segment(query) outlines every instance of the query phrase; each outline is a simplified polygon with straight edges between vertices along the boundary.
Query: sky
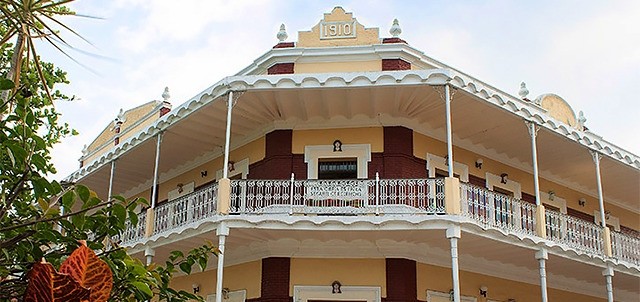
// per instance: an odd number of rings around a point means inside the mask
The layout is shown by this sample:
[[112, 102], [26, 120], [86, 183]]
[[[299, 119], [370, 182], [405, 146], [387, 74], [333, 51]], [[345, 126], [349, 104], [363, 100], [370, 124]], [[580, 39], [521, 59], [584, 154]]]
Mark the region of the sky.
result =
[[62, 179], [77, 169], [83, 145], [88, 144], [114, 119], [121, 108], [128, 109], [160, 98], [164, 88], [169, 86], [172, 104], [176, 107], [226, 76], [234, 75], [277, 43], [276, 34], [282, 22], [286, 25], [290, 41], [297, 41], [297, 32], [309, 30], [336, 6], [341, 6], [366, 27], [379, 27], [381, 37], [391, 37], [388, 32], [394, 18], [398, 19], [403, 32], [400, 37], [429, 56], [516, 96], [521, 82], [526, 82], [532, 99], [544, 93], [555, 93], [565, 99], [577, 113], [583, 110], [589, 130], [628, 151], [640, 156], [640, 101], [635, 93], [640, 86], [640, 1], [502, 1], [498, 0], [476, 1], [400, 1], [364, 0], [360, 1], [208, 0], [78, 0], [70, 6], [76, 13], [99, 18], [65, 17], [63, 21], [92, 43], [86, 43], [62, 31], [74, 49], [66, 49], [80, 64], [73, 62], [44, 43], [38, 47], [42, 57], [68, 72], [70, 84], [57, 87], [68, 95], [76, 95], [74, 102], [56, 101], [56, 107], [62, 114], [61, 119], [80, 132], [78, 136], [66, 138], [51, 152], [58, 172], [53, 178]]

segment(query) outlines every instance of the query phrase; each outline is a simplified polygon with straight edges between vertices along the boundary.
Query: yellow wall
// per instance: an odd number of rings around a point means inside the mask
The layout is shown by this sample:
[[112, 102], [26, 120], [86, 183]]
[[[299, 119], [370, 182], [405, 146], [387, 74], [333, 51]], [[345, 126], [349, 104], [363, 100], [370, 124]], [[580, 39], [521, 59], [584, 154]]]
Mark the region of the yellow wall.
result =
[[316, 73], [339, 72], [357, 72], [378, 71], [382, 70], [382, 60], [373, 60], [371, 61], [343, 62], [328, 62], [306, 63], [296, 63], [294, 66], [294, 73]]
[[[535, 302], [540, 301], [540, 286], [513, 281], [464, 271], [460, 271], [461, 288], [460, 289], [462, 295], [467, 296], [473, 296], [478, 298], [478, 302], [482, 302], [486, 301], [484, 297], [479, 297], [479, 289], [482, 285], [487, 286], [488, 291], [487, 299], [502, 301], [506, 301], [511, 298], [519, 302]], [[426, 300], [426, 290], [432, 290], [443, 292], [448, 292], [452, 287], [451, 269], [419, 263], [417, 264], [417, 294], [418, 300]], [[589, 296], [548, 288], [548, 295], [549, 301], [575, 301], [588, 302], [605, 301], [604, 299], [600, 299]]]
[[[255, 261], [227, 267], [224, 268], [223, 288], [226, 287], [233, 291], [245, 289], [247, 293], [246, 299], [258, 298], [261, 294], [260, 290], [261, 284], [261, 261]], [[192, 284], [196, 283], [200, 285], [200, 295], [205, 297], [210, 294], [215, 294], [216, 280], [216, 270], [211, 270], [199, 273], [194, 273], [190, 275], [177, 277], [173, 278], [170, 285], [176, 289], [192, 292]]]
[[[533, 180], [533, 175], [523, 171], [476, 154], [465, 149], [459, 148], [454, 146], [453, 151], [455, 161], [465, 164], [469, 167], [469, 174], [486, 179], [486, 172], [498, 175], [505, 173], [509, 174], [509, 179], [521, 183], [521, 191], [535, 196]], [[540, 190], [543, 192], [554, 191], [556, 196], [565, 199], [568, 207], [588, 214], [593, 215], [595, 210], [599, 210], [598, 199], [542, 178], [540, 178]], [[419, 158], [426, 159], [427, 152], [433, 154], [444, 157], [447, 152], [446, 147], [446, 143], [418, 133], [414, 131], [414, 156]], [[640, 221], [637, 214], [613, 205], [606, 203], [605, 208], [614, 216], [619, 217], [621, 225], [640, 230]], [[475, 167], [475, 162], [478, 158], [483, 158], [482, 170]], [[578, 206], [578, 199], [585, 198], [587, 202], [584, 207]]]
[[[223, 163], [223, 157], [220, 156], [189, 171], [160, 184], [159, 195], [159, 201], [165, 200], [169, 191], [176, 189], [179, 183], [186, 184], [194, 181], [196, 187], [215, 180], [216, 175], [216, 171], [222, 169]], [[265, 138], [262, 137], [258, 139], [238, 148], [237, 148], [230, 152], [230, 161], [238, 161], [249, 158], [249, 163], [252, 164], [265, 158]], [[208, 172], [206, 177], [201, 177], [200, 171], [207, 170]]]
[[336, 139], [341, 140], [343, 144], [371, 144], [371, 152], [383, 152], [383, 128], [380, 127], [372, 128], [355, 128], [333, 129], [311, 130], [297, 130], [293, 131], [292, 146], [292, 150], [294, 154], [304, 154], [304, 148], [308, 145], [332, 145]]
[[381, 286], [381, 296], [386, 297], [386, 268], [385, 259], [320, 259], [292, 258], [290, 270], [290, 285], [289, 294], [293, 297], [293, 285], [330, 285], [334, 280], [339, 280], [343, 286]]

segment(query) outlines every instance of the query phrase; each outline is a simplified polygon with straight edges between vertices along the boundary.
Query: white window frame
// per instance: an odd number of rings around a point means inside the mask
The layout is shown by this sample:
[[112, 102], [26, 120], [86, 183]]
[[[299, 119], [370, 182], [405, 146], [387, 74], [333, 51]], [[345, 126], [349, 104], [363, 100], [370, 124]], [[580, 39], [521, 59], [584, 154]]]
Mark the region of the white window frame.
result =
[[[249, 158], [246, 158], [242, 160], [234, 163], [234, 170], [228, 172], [228, 177], [231, 178], [237, 175], [242, 174], [242, 179], [246, 179], [249, 172]], [[223, 174], [223, 169], [220, 169], [216, 171], [216, 181], [218, 181], [222, 178]]]
[[307, 179], [318, 179], [318, 159], [344, 158], [357, 158], [357, 179], [368, 179], [368, 164], [371, 160], [371, 144], [342, 144], [342, 152], [333, 152], [334, 145], [313, 145], [305, 146], [305, 163], [307, 163]]
[[[428, 175], [429, 178], [434, 178], [436, 174], [436, 168], [444, 171], [448, 171], [445, 158], [434, 154], [427, 153], [426, 155]], [[465, 164], [454, 161], [453, 164], [453, 170], [454, 174], [458, 174], [461, 181], [465, 182], [469, 182], [469, 167]]]
[[[614, 230], [620, 232], [620, 222], [618, 217], [609, 214], [607, 219], [606, 215], [605, 217], [605, 221], [607, 225], [609, 225], [613, 226]], [[594, 223], [598, 225], [601, 225], [601, 219], [600, 215], [601, 215], [600, 211], [597, 209], [598, 210], [594, 210]]]
[[539, 196], [541, 197], [540, 199], [543, 204], [547, 204], [555, 207], [559, 209], [562, 214], [567, 214], [567, 209], [566, 200], [563, 198], [556, 196], [555, 195], [552, 201], [549, 197], [549, 192], [545, 192], [539, 191]]
[[182, 192], [180, 192], [180, 188], [177, 188], [168, 192], [167, 195], [167, 201], [171, 201], [191, 193], [194, 192], [195, 186], [195, 181], [194, 183], [193, 181], [186, 184], [183, 184], [182, 189], [181, 187]]
[[293, 302], [306, 302], [309, 300], [326, 300], [343, 301], [364, 300], [368, 302], [381, 302], [381, 288], [372, 286], [340, 286], [341, 293], [337, 294], [332, 293], [332, 285], [324, 286], [304, 286], [294, 285], [294, 293]]
[[[435, 298], [446, 298], [448, 302], [453, 300], [450, 300], [450, 294], [448, 293], [438, 291], [428, 290], [427, 289], [426, 296], [426, 301], [429, 302], [434, 302]], [[460, 299], [461, 302], [477, 302], [477, 298], [476, 297], [468, 296], [461, 296]]]
[[488, 172], [487, 171], [485, 175], [486, 179], [486, 188], [493, 191], [495, 186], [509, 191], [513, 193], [513, 197], [518, 199], [522, 199], [521, 184], [517, 182], [507, 178], [507, 183], [505, 184], [501, 182], [502, 178], [498, 175], [493, 174]]

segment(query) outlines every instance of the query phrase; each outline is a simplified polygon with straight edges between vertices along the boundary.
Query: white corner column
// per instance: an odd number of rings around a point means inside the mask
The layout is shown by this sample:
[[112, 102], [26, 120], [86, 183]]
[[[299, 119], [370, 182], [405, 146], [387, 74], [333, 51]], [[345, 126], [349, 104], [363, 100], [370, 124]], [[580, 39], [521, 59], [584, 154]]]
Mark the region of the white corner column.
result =
[[216, 291], [216, 302], [221, 302], [223, 301], [222, 297], [223, 283], [224, 255], [225, 251], [225, 246], [226, 238], [229, 233], [229, 229], [225, 222], [221, 222], [216, 231], [216, 235], [218, 236], [218, 248], [219, 250], [217, 266]]
[[461, 237], [461, 230], [459, 226], [450, 226], [446, 231], [446, 236], [450, 241], [451, 248], [452, 274], [453, 291], [454, 297], [454, 302], [460, 302], [460, 284], [459, 277], [458, 254], [458, 241]]
[[154, 166], [153, 183], [151, 201], [151, 209], [155, 208], [157, 202], [158, 178], [159, 168], [160, 152], [162, 137], [162, 133], [158, 133], [156, 137], [157, 144], [156, 145], [155, 163]]
[[146, 260], [146, 265], [148, 266], [152, 264], [153, 258], [155, 255], [155, 250], [152, 248], [148, 246], [146, 247], [145, 248], [144, 253]]
[[448, 83], [444, 85], [445, 103], [446, 118], [447, 150], [447, 155], [448, 177], [454, 177], [453, 164], [452, 134], [451, 107], [451, 102], [450, 87]]
[[547, 302], [547, 291], [546, 268], [546, 261], [548, 258], [548, 253], [546, 249], [540, 249], [539, 251], [535, 253], [535, 257], [539, 262], [540, 285], [541, 289], [541, 301], [543, 302]]
[[602, 275], [605, 276], [606, 282], [606, 286], [607, 296], [608, 302], [612, 302], [614, 301], [613, 296], [613, 292], [612, 277], [614, 276], [614, 272], [613, 267], [609, 266], [603, 270]]
[[602, 227], [606, 227], [606, 220], [603, 195], [601, 179], [601, 174], [600, 163], [602, 156], [599, 152], [594, 151], [590, 151], [594, 161], [596, 170], [596, 180], [597, 184], [598, 196], [600, 212], [601, 223]]
[[231, 122], [233, 102], [233, 91], [229, 91], [228, 99], [227, 104], [227, 119], [226, 123], [225, 144], [223, 174], [223, 178], [226, 179], [228, 178], [229, 167], [229, 156], [230, 144], [231, 126]]
[[116, 164], [116, 159], [115, 159], [111, 161], [110, 177], [109, 180], [108, 191], [107, 200], [110, 201], [112, 196], [113, 186], [114, 176]]
[[536, 201], [536, 205], [541, 205], [539, 182], [539, 173], [538, 166], [537, 149], [537, 145], [536, 138], [539, 130], [539, 126], [532, 121], [525, 121], [531, 138], [532, 160], [533, 167], [534, 181], [534, 189]]

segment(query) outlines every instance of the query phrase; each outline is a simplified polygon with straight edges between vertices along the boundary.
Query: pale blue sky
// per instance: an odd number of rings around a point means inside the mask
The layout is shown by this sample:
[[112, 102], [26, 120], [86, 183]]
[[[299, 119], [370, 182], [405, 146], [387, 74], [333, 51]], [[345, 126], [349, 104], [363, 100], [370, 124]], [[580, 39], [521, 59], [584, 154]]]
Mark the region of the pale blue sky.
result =
[[54, 161], [60, 173], [55, 178], [62, 178], [76, 169], [83, 144], [88, 144], [117, 114], [120, 108], [131, 108], [160, 97], [165, 86], [170, 87], [173, 105], [177, 106], [223, 77], [235, 74], [277, 43], [276, 34], [281, 23], [287, 26], [290, 41], [297, 41], [297, 31], [309, 29], [335, 6], [340, 5], [367, 27], [379, 27], [382, 38], [387, 36], [393, 19], [398, 18], [403, 31], [401, 37], [425, 54], [474, 76], [502, 90], [516, 95], [521, 81], [526, 82], [533, 98], [544, 93], [556, 93], [568, 101], [576, 112], [583, 109], [589, 128], [609, 141], [636, 154], [640, 154], [640, 106], [635, 91], [640, 78], [640, 1], [332, 1], [182, 0], [123, 0], [103, 1], [79, 0], [71, 7], [79, 13], [105, 18], [101, 20], [70, 18], [65, 21], [93, 43], [95, 47], [72, 40], [80, 49], [100, 56], [89, 56], [70, 50], [71, 54], [90, 69], [81, 67], [42, 45], [40, 49], [45, 58], [68, 71], [71, 84], [62, 89], [70, 95], [77, 95], [81, 100], [57, 105], [63, 116], [81, 135], [67, 139], [54, 149]]

